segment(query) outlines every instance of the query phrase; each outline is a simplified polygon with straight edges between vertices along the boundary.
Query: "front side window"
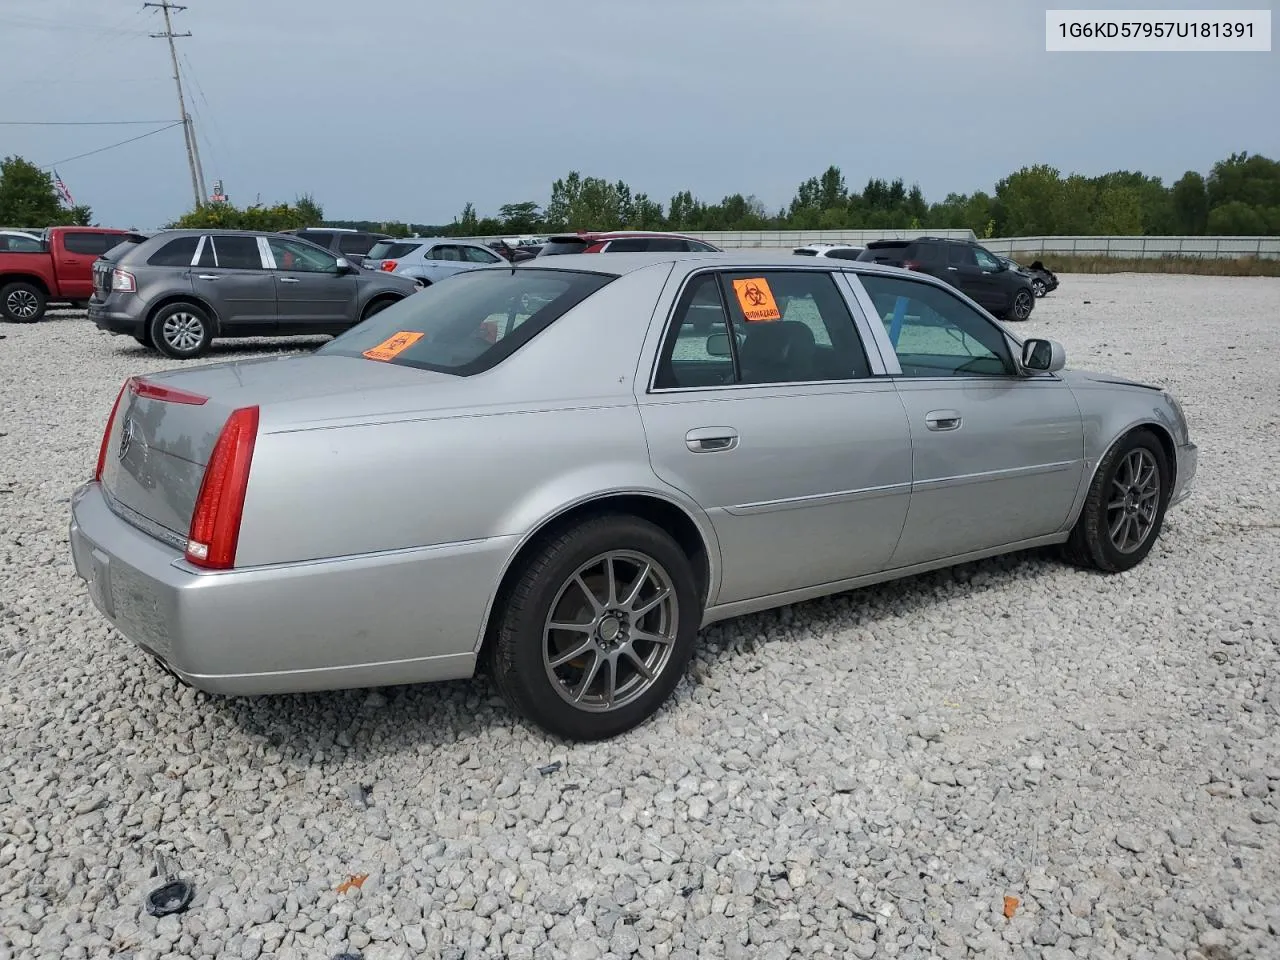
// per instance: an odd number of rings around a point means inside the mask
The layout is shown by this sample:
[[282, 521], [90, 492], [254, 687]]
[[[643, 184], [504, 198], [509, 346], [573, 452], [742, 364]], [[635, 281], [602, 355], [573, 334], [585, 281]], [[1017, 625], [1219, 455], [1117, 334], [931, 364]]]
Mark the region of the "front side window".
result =
[[706, 386], [731, 383], [754, 384], [848, 380], [870, 376], [866, 356], [845, 302], [829, 272], [754, 271], [700, 274], [690, 281], [673, 317], [655, 380], [658, 388]]
[[1016, 372], [1004, 333], [986, 318], [945, 289], [929, 283], [907, 279], [866, 274], [858, 278], [872, 301], [894, 347], [904, 377], [925, 378], [960, 376], [1013, 376]]
[[693, 240], [686, 241], [689, 252], [719, 252], [717, 248], [704, 242]]
[[214, 257], [214, 266], [229, 269], [247, 269], [260, 270], [264, 267], [256, 236], [216, 236], [209, 238], [204, 256], [208, 256], [210, 246]]
[[1001, 270], [1001, 265], [999, 261], [996, 257], [986, 250], [980, 247], [973, 247], [972, 250], [978, 266], [985, 271], [995, 272]]
[[275, 262], [276, 269], [295, 272], [322, 273], [332, 273], [336, 271], [336, 260], [331, 254], [304, 243], [272, 237], [267, 242]]
[[0, 251], [7, 252], [43, 252], [43, 243], [38, 239], [15, 234], [0, 234]]
[[497, 255], [477, 246], [465, 246], [460, 248], [465, 257], [468, 262], [476, 263], [489, 264], [497, 263], [501, 258]]
[[530, 269], [513, 271], [497, 270], [465, 271], [452, 276], [447, 283], [432, 285], [393, 304], [320, 348], [318, 353], [355, 357], [462, 376], [480, 373], [503, 361], [553, 322], [616, 278], [612, 275], [571, 271]]

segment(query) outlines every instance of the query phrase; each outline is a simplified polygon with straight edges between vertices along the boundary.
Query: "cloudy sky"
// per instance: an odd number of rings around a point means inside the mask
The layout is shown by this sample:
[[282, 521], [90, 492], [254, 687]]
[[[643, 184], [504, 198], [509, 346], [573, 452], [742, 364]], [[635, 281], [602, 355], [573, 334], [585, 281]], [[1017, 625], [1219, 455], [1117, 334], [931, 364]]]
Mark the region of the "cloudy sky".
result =
[[[711, 201], [733, 192], [758, 195], [771, 209], [787, 203], [799, 182], [835, 162], [857, 187], [872, 175], [918, 182], [929, 199], [985, 188], [1021, 165], [1042, 162], [1085, 174], [1135, 168], [1170, 180], [1240, 150], [1280, 157], [1280, 54], [1046, 54], [1044, 5], [1020, 0], [556, 0], [187, 0], [174, 29], [194, 36], [178, 41], [208, 182], [220, 177], [236, 203], [285, 200], [310, 191], [334, 218], [449, 222], [469, 200], [484, 215], [505, 202], [547, 199], [552, 181], [572, 169], [628, 183], [663, 201], [682, 188]], [[0, 121], [170, 121], [178, 113], [166, 43], [146, 36], [162, 27], [158, 14], [135, 0], [0, 0]], [[74, 195], [105, 225], [157, 226], [192, 206], [192, 195], [180, 127], [81, 159], [67, 159], [147, 132], [152, 126], [0, 126], [0, 155], [19, 154], [40, 165], [53, 163]], [[1157, 6], [1274, 8], [1276, 1], [1164, 3]]]

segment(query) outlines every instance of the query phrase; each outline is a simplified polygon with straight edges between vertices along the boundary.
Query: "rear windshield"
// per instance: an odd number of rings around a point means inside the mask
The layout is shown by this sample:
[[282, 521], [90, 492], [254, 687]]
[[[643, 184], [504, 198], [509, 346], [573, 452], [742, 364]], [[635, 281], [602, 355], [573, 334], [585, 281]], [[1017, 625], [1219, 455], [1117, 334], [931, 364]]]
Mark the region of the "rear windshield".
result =
[[517, 350], [558, 318], [617, 277], [610, 275], [574, 271], [529, 269], [493, 270], [460, 273], [404, 298], [321, 347], [316, 353], [356, 357], [463, 376], [487, 371]]
[[372, 246], [365, 258], [371, 260], [398, 259], [406, 256], [420, 247], [422, 243], [414, 243], [391, 241], [379, 241]]
[[545, 256], [581, 253], [589, 245], [586, 240], [578, 238], [555, 238], [544, 244], [538, 256]]
[[900, 262], [907, 256], [908, 250], [912, 245], [911, 241], [883, 241], [870, 244], [858, 255], [857, 260], [891, 264]]

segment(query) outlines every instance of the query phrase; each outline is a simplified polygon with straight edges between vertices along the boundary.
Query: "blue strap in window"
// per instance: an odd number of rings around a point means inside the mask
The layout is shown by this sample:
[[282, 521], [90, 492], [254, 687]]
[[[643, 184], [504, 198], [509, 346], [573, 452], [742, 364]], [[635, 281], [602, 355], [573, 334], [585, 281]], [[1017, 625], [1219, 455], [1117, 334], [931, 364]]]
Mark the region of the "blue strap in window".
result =
[[889, 333], [892, 344], [896, 349], [900, 335], [905, 311], [908, 300], [908, 298], [900, 295], [896, 300], [894, 311], [891, 320]]

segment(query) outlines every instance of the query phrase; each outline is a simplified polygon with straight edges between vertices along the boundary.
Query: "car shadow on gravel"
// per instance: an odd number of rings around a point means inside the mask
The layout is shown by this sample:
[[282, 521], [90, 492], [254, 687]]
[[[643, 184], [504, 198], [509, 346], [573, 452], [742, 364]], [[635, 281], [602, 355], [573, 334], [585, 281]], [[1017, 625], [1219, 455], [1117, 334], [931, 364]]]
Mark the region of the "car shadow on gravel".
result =
[[[317, 750], [328, 755], [336, 743], [346, 759], [364, 762], [490, 738], [504, 727], [513, 739], [530, 743], [530, 763], [541, 763], [550, 751], [568, 744], [521, 721], [504, 703], [482, 669], [470, 680], [368, 689], [249, 698], [197, 697], [245, 734], [265, 740], [309, 765]], [[694, 663], [684, 680], [654, 719], [660, 723], [679, 708], [689, 689], [713, 673], [722, 682], [732, 683], [734, 661], [751, 656], [763, 645], [801, 641], [855, 625], [863, 627], [882, 619], [909, 617], [945, 601], [958, 586], [966, 591], [1006, 590], [1011, 584], [1060, 574], [1064, 567], [1050, 547], [992, 558], [717, 623], [701, 632]], [[775, 639], [781, 625], [789, 636]]]
[[[332, 338], [326, 336], [272, 339], [254, 339], [215, 341], [210, 345], [208, 352], [195, 361], [200, 364], [233, 359], [243, 356], [258, 356], [265, 357], [307, 353], [318, 348]], [[151, 348], [144, 346], [129, 338], [129, 342], [112, 346], [112, 354], [119, 358], [146, 358], [170, 361], [175, 364], [191, 362], [168, 358]]]

